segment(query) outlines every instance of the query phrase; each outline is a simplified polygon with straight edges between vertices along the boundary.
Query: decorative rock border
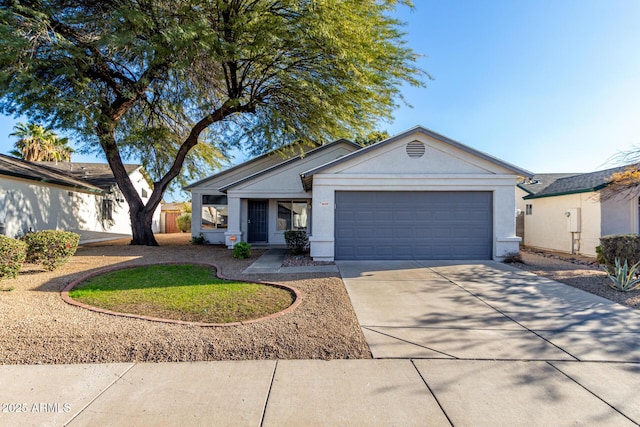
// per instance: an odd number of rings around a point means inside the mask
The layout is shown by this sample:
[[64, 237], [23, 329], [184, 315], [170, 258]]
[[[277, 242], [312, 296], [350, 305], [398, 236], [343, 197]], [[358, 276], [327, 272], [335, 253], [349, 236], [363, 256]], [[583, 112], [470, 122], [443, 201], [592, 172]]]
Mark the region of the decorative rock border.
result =
[[[238, 326], [265, 321], [283, 316], [289, 313], [299, 306], [302, 301], [302, 292], [295, 288], [284, 284], [242, 279], [237, 279], [224, 276], [221, 272], [221, 268], [216, 264], [210, 264], [186, 262], [169, 262], [171, 263], [138, 264], [125, 266], [109, 267], [97, 270], [83, 277], [72, 282], [63, 289], [60, 293], [61, 298], [68, 304], [100, 313], [116, 316], [158, 322], [162, 323], [204, 327], [221, 327]], [[92, 278], [109, 272], [135, 268], [149, 266], [151, 265], [192, 265], [216, 269], [216, 275], [219, 279], [239, 281], [249, 283], [253, 283], [285, 289], [294, 295], [294, 300], [292, 304], [284, 310], [259, 318], [240, 322], [224, 323], [216, 323], [196, 322], [159, 318], [149, 316], [117, 312], [93, 306], [74, 300], [69, 296], [69, 292], [82, 283]]]

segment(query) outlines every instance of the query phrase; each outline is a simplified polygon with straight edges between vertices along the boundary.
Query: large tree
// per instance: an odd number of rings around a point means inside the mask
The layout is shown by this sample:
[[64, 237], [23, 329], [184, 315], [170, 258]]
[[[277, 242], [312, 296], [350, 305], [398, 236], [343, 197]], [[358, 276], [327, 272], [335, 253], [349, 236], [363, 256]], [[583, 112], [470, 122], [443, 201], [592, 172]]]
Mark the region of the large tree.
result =
[[[415, 64], [416, 54], [404, 45], [399, 21], [390, 16], [397, 4], [410, 4], [405, 0], [115, 0], [68, 2], [64, 0], [0, 0], [0, 107], [4, 113], [25, 114], [38, 121], [46, 120], [53, 126], [75, 131], [88, 147], [101, 148], [130, 207], [134, 244], [157, 245], [151, 229], [152, 216], [169, 184], [178, 176], [193, 147], [208, 143], [221, 150], [239, 144], [259, 153], [296, 140], [317, 142], [371, 131], [381, 119], [389, 118], [396, 105], [401, 84], [420, 85], [422, 73]], [[137, 194], [123, 166], [123, 155], [137, 155], [157, 158], [164, 169], [154, 176], [154, 191], [145, 205]]]

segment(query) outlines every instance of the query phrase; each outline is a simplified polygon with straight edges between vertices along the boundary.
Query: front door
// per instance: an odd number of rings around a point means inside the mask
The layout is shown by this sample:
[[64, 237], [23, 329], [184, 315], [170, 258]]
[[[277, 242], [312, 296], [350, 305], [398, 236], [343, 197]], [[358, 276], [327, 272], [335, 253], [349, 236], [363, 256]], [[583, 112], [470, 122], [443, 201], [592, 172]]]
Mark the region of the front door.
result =
[[247, 239], [249, 243], [260, 242], [268, 242], [268, 200], [248, 200], [248, 237]]

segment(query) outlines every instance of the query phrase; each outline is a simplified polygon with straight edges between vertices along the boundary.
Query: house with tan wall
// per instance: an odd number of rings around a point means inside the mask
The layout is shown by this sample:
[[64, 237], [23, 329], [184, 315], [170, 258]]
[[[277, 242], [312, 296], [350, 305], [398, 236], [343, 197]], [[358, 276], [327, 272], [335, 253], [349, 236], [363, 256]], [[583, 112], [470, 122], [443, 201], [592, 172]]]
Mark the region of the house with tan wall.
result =
[[640, 225], [639, 194], [623, 195], [605, 199], [601, 198], [601, 190], [606, 187], [612, 174], [625, 170], [626, 166], [588, 173], [574, 174], [536, 174], [531, 179], [520, 182], [517, 187], [518, 205], [524, 220], [524, 244], [529, 247], [591, 256], [595, 256], [600, 237], [613, 234], [640, 233]]

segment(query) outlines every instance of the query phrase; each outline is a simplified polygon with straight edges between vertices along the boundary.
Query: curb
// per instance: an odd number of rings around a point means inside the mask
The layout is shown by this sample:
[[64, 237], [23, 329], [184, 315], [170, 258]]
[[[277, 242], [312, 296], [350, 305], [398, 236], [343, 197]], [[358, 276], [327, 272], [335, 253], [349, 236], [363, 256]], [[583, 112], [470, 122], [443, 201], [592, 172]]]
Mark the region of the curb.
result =
[[[116, 267], [109, 267], [97, 270], [79, 279], [75, 280], [66, 286], [60, 293], [62, 300], [68, 304], [99, 313], [121, 317], [137, 319], [168, 324], [174, 324], [190, 326], [207, 327], [228, 327], [246, 325], [265, 321], [281, 317], [289, 313], [298, 307], [302, 301], [302, 292], [293, 287], [279, 283], [274, 283], [262, 281], [231, 278], [226, 276], [221, 273], [222, 269], [216, 264], [195, 263], [187, 262], [172, 262], [168, 263], [160, 263], [148, 264], [144, 263], [132, 265]], [[216, 323], [196, 322], [159, 318], [149, 316], [117, 312], [89, 305], [75, 300], [69, 297], [69, 292], [82, 283], [92, 278], [109, 272], [141, 267], [152, 265], [194, 265], [203, 267], [216, 269], [216, 276], [220, 279], [260, 284], [284, 289], [290, 292], [294, 295], [294, 300], [292, 304], [284, 310], [262, 317], [239, 322], [225, 323]]]

